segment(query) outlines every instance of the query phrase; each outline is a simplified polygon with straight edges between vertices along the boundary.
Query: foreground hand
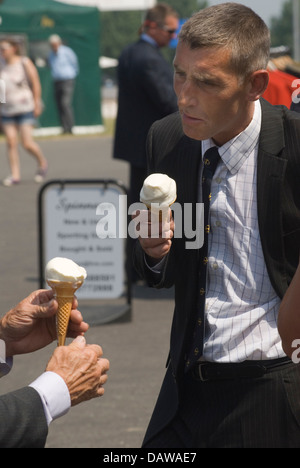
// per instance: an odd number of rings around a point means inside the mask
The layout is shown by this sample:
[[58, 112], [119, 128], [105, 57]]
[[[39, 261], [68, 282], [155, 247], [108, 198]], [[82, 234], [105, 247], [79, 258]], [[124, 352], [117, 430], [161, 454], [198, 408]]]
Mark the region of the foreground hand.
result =
[[61, 346], [56, 348], [47, 366], [46, 371], [51, 371], [56, 373], [62, 377], [69, 389], [71, 400], [71, 405], [74, 406], [80, 403], [103, 395], [104, 391], [103, 386], [107, 380], [107, 375], [106, 373], [109, 369], [109, 361], [102, 357], [103, 352], [101, 347], [97, 345], [86, 345], [85, 337], [79, 336], [68, 346]]
[[[53, 290], [38, 290], [29, 295], [26, 299], [22, 300], [17, 306], [9, 311], [0, 321], [0, 339], [4, 340], [6, 345], [6, 356], [12, 356], [18, 354], [30, 353], [46, 346], [56, 339], [56, 321], [55, 317], [58, 307], [57, 301], [53, 297]], [[81, 313], [77, 309], [78, 303], [76, 297], [73, 303], [68, 332], [68, 336], [73, 338], [88, 331], [89, 326], [83, 321]]]

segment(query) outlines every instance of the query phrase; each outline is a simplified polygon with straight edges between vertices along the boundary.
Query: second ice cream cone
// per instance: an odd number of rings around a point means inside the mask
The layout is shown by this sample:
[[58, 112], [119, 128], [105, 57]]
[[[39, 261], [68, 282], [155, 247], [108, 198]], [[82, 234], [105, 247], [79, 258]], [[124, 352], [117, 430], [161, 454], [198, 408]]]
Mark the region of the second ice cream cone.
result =
[[53, 289], [56, 299], [58, 303], [57, 322], [57, 336], [58, 346], [64, 346], [66, 338], [67, 332], [74, 295], [77, 289], [79, 289], [83, 283], [83, 281], [71, 282], [64, 282], [52, 280], [48, 281], [49, 286]]

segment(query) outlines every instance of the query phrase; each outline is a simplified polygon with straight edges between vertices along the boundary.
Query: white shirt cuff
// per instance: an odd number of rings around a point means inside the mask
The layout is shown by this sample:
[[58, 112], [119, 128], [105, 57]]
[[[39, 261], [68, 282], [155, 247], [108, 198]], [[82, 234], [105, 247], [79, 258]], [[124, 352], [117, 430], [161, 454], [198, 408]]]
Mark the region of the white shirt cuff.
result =
[[60, 417], [67, 413], [71, 406], [71, 401], [69, 391], [67, 386], [63, 379], [56, 373], [48, 371], [44, 373], [33, 382], [29, 386], [35, 389], [39, 394], [42, 400], [47, 421], [48, 425], [52, 422], [51, 421]]
[[0, 340], [0, 378], [6, 375], [10, 372], [11, 369], [13, 364], [13, 358], [11, 357], [6, 358], [6, 349], [5, 342], [2, 340]]

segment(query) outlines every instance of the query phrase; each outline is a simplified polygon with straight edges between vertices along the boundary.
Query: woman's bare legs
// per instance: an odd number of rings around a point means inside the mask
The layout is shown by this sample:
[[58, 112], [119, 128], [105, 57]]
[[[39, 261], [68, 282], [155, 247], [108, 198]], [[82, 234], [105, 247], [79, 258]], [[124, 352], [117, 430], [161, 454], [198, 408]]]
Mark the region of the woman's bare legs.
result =
[[14, 124], [4, 124], [3, 127], [3, 131], [6, 138], [7, 145], [8, 151], [8, 158], [11, 171], [11, 175], [13, 179], [17, 181], [20, 180], [20, 165], [18, 147], [18, 127]]
[[20, 132], [21, 142], [24, 149], [28, 151], [31, 155], [35, 157], [38, 163], [39, 168], [42, 169], [46, 169], [47, 167], [47, 161], [43, 154], [39, 145], [34, 141], [32, 133], [32, 126], [29, 124], [22, 124], [19, 128]]
[[39, 145], [34, 141], [32, 133], [32, 125], [23, 123], [25, 124], [18, 126], [14, 124], [7, 124], [3, 125], [3, 129], [6, 139], [8, 151], [8, 156], [11, 172], [11, 177], [8, 177], [3, 181], [4, 185], [9, 186], [19, 182], [21, 177], [20, 170], [20, 163], [18, 147], [18, 132], [20, 133], [21, 141], [23, 147], [27, 151], [35, 158], [38, 164], [38, 169], [34, 179], [37, 182], [41, 182], [44, 180], [48, 166], [47, 161], [43, 154]]

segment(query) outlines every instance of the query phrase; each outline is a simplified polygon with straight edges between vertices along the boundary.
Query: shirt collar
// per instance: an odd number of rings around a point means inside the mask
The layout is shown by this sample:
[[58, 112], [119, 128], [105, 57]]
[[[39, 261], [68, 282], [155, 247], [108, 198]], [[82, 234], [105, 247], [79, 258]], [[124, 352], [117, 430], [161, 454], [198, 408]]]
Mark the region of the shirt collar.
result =
[[151, 37], [145, 33], [142, 33], [140, 37], [140, 39], [144, 40], [146, 42], [151, 43], [149, 44], [156, 46], [154, 47], [158, 47], [158, 45], [156, 41]]
[[[218, 148], [220, 156], [227, 168], [233, 175], [237, 173], [258, 143], [261, 126], [261, 121], [262, 115], [260, 102], [259, 100], [255, 102], [255, 108], [253, 118], [249, 125], [244, 131], [222, 146]], [[202, 154], [204, 155], [207, 150], [215, 145], [212, 139], [202, 140]]]

